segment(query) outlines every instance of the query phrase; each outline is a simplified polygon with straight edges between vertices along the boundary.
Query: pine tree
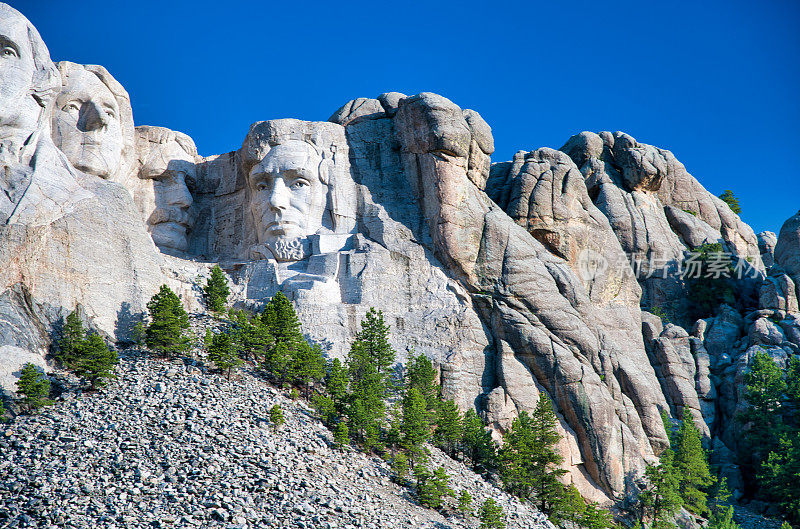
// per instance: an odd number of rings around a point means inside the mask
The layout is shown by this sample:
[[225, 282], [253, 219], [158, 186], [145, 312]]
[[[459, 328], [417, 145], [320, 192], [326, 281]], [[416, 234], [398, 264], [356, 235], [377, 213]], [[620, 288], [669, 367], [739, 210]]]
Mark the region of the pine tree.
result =
[[284, 415], [281, 407], [279, 404], [275, 404], [269, 411], [269, 416], [274, 428], [276, 430], [285, 423]]
[[356, 341], [361, 343], [363, 347], [363, 352], [370, 362], [374, 364], [378, 373], [382, 375], [386, 375], [390, 367], [394, 364], [396, 353], [388, 340], [389, 328], [387, 324], [385, 324], [382, 311], [377, 311], [373, 308], [370, 308], [361, 324], [361, 330], [356, 337]]
[[341, 446], [345, 446], [350, 444], [350, 434], [349, 429], [347, 425], [344, 421], [340, 421], [338, 424], [334, 433], [334, 440], [337, 445]]
[[267, 367], [269, 373], [276, 382], [279, 387], [284, 387], [285, 383], [293, 377], [292, 367], [294, 366], [293, 358], [290, 355], [289, 349], [287, 345], [284, 341], [277, 341], [271, 354]]
[[480, 529], [505, 529], [504, 514], [502, 507], [496, 503], [494, 499], [490, 498], [487, 498], [480, 509]]
[[421, 445], [427, 441], [430, 435], [429, 421], [426, 407], [426, 403], [424, 399], [417, 389], [413, 387], [407, 390], [403, 398], [402, 407], [402, 421], [401, 425], [402, 439], [402, 444], [405, 449], [414, 452], [418, 451]]
[[215, 265], [211, 270], [210, 276], [207, 281], [207, 283], [203, 288], [205, 295], [207, 307], [212, 311], [218, 313], [224, 311], [228, 296], [230, 292], [228, 285], [228, 281], [219, 265]]
[[449, 456], [454, 457], [457, 446], [463, 435], [463, 430], [460, 411], [458, 407], [452, 399], [439, 404], [437, 412], [436, 427], [434, 434], [434, 438], [438, 446], [444, 450]]
[[555, 507], [549, 518], [552, 523], [558, 526], [564, 527], [566, 521], [569, 527], [583, 527], [582, 523], [585, 514], [587, 506], [576, 487], [572, 483], [569, 486], [565, 487], [563, 493], [557, 498]]
[[68, 368], [72, 368], [77, 355], [76, 349], [84, 342], [86, 334], [76, 308], [76, 310], [70, 313], [67, 317], [61, 331], [61, 337], [59, 341], [59, 352], [57, 356], [64, 366]]
[[719, 196], [720, 199], [727, 203], [731, 210], [737, 215], [741, 214], [741, 208], [737, 199], [732, 191], [733, 190], [725, 190], [725, 192]]
[[393, 472], [395, 476], [395, 480], [400, 484], [403, 484], [409, 469], [408, 459], [404, 453], [399, 452], [394, 455], [392, 459], [391, 467]]
[[333, 400], [337, 410], [340, 414], [343, 410], [343, 406], [347, 393], [347, 373], [338, 357], [332, 360], [328, 365], [326, 379], [326, 390]]
[[231, 338], [227, 333], [220, 333], [212, 336], [210, 345], [208, 347], [208, 359], [215, 364], [220, 371], [226, 372], [227, 378], [230, 381], [231, 370], [243, 363], [235, 351]]
[[75, 350], [76, 357], [73, 363], [75, 374], [85, 379], [90, 385], [92, 390], [105, 385], [107, 379], [116, 378], [114, 367], [119, 361], [116, 351], [110, 349], [104, 340], [97, 333], [92, 333], [85, 340], [78, 344]]
[[232, 311], [233, 320], [235, 325], [230, 333], [234, 348], [237, 352], [238, 356], [248, 361], [252, 358], [254, 361], [258, 361], [259, 354], [265, 359], [267, 349], [271, 347], [273, 340], [267, 327], [258, 316], [252, 317], [244, 310]]
[[435, 383], [436, 376], [436, 372], [431, 361], [424, 354], [418, 355], [411, 355], [408, 360], [406, 366], [406, 376], [407, 386], [411, 388], [416, 388], [423, 397], [427, 404], [427, 408], [431, 413], [431, 418], [435, 417], [434, 413], [436, 409], [438, 402], [440, 390], [439, 385]]
[[267, 331], [272, 338], [272, 343], [266, 354], [264, 367], [278, 382], [281, 387], [288, 381], [293, 381], [296, 375], [297, 361], [301, 348], [306, 347], [307, 343], [302, 336], [301, 325], [291, 302], [282, 292], [278, 292], [271, 299], [261, 315], [261, 321]]
[[321, 421], [328, 427], [332, 426], [338, 418], [338, 415], [334, 401], [330, 396], [321, 394], [316, 394], [312, 400], [312, 405], [315, 409]]
[[739, 526], [733, 520], [734, 510], [733, 506], [726, 503], [730, 495], [727, 486], [726, 479], [723, 477], [718, 481], [715, 493], [709, 500], [708, 505], [710, 510], [710, 514], [708, 521], [707, 529], [739, 529]]
[[32, 363], [25, 363], [21, 371], [21, 375], [19, 379], [16, 383], [18, 394], [22, 395], [21, 403], [29, 412], [33, 412], [53, 402], [49, 399], [50, 387], [50, 380], [46, 375], [38, 371]]
[[702, 447], [700, 433], [695, 426], [691, 415], [688, 409], [684, 408], [682, 423], [676, 438], [675, 455], [675, 461], [674, 465], [679, 478], [679, 488], [684, 507], [695, 514], [708, 515], [707, 494], [702, 490], [712, 486], [715, 480], [709, 470], [705, 452]]
[[326, 363], [321, 349], [317, 344], [311, 345], [303, 341], [297, 351], [295, 358], [294, 379], [303, 386], [305, 393], [305, 397], [309, 398], [311, 389], [320, 381], [324, 378]]
[[461, 516], [465, 518], [472, 514], [472, 507], [471, 507], [473, 499], [469, 492], [464, 489], [458, 497], [458, 511]]
[[739, 415], [740, 421], [751, 424], [745, 435], [745, 440], [752, 449], [754, 455], [757, 460], [765, 459], [769, 452], [777, 450], [780, 437], [784, 430], [784, 426], [781, 417], [781, 402], [787, 389], [787, 385], [783, 378], [781, 370], [768, 354], [759, 352], [754, 355], [749, 365], [749, 370], [744, 377], [745, 387], [744, 397], [749, 407]]
[[800, 430], [795, 430], [782, 437], [776, 450], [771, 452], [761, 466], [757, 475], [758, 482], [761, 487], [762, 494], [779, 505], [788, 516], [796, 522], [800, 522], [800, 472]]
[[153, 296], [147, 305], [151, 321], [146, 330], [145, 342], [148, 347], [159, 355], [168, 356], [176, 356], [189, 349], [189, 339], [183, 332], [189, 328], [188, 316], [181, 303], [180, 298], [165, 285], [161, 285], [159, 292]]
[[421, 505], [436, 509], [441, 508], [445, 495], [454, 496], [454, 491], [448, 486], [448, 477], [444, 468], [439, 466], [432, 474], [421, 464], [414, 466], [414, 474], [416, 481], [416, 492]]
[[646, 484], [645, 489], [639, 494], [640, 522], [644, 522], [646, 518], [651, 520], [653, 529], [665, 529], [672, 526], [671, 520], [677, 510], [681, 509], [682, 501], [679, 492], [679, 480], [674, 464], [674, 453], [670, 448], [661, 453], [659, 464], [655, 465], [648, 465], [645, 472]]
[[0, 399], [0, 423], [4, 423], [8, 420], [5, 415], [6, 415], [6, 410], [3, 402], [1, 398]]
[[598, 506], [598, 504], [590, 501], [585, 507], [585, 509], [579, 523], [579, 526], [588, 529], [609, 529], [617, 527], [610, 512]]
[[463, 427], [462, 446], [464, 453], [472, 462], [473, 466], [477, 469], [486, 470], [495, 466], [497, 456], [496, 451], [496, 445], [492, 439], [491, 434], [486, 428], [483, 422], [472, 407], [465, 414], [462, 423]]
[[524, 410], [513, 422], [512, 426], [503, 436], [504, 444], [499, 453], [501, 479], [508, 490], [522, 499], [530, 499], [535, 496], [540, 510], [549, 515], [562, 492], [562, 486], [557, 478], [567, 472], [558, 467], [564, 459], [556, 451], [555, 446], [561, 438], [555, 430], [557, 420], [549, 399], [546, 394], [542, 393], [533, 414], [529, 416]]

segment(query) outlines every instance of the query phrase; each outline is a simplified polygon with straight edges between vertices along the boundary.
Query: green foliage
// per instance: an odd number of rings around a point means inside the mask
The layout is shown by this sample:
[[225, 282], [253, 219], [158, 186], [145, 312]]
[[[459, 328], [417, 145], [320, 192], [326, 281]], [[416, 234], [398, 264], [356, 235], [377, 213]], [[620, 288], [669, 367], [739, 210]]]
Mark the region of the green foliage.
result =
[[659, 464], [655, 465], [648, 465], [645, 474], [647, 483], [645, 489], [639, 494], [640, 521], [647, 519], [652, 520], [652, 527], [657, 528], [671, 527], [671, 521], [675, 513], [681, 508], [682, 500], [678, 490], [679, 480], [674, 464], [674, 453], [670, 448], [661, 453]]
[[726, 203], [734, 213], [738, 215], [741, 214], [741, 208], [737, 199], [732, 191], [733, 190], [726, 190], [718, 197]]
[[232, 369], [243, 364], [236, 351], [232, 340], [229, 334], [225, 333], [221, 333], [212, 335], [210, 345], [208, 345], [208, 359], [215, 364], [218, 369], [226, 373], [229, 381]]
[[1, 398], [0, 401], [0, 423], [4, 423], [8, 420], [5, 415], [6, 415], [6, 410], [3, 402]]
[[140, 351], [144, 348], [146, 339], [146, 330], [144, 325], [142, 321], [137, 321], [133, 328], [132, 335], [133, 342]]
[[407, 456], [403, 452], [398, 452], [393, 456], [391, 463], [391, 469], [395, 476], [398, 483], [403, 483], [407, 474], [409, 470], [409, 464]]
[[334, 440], [337, 445], [342, 446], [349, 445], [350, 441], [350, 434], [349, 429], [347, 425], [344, 421], [340, 421], [337, 426], [334, 432]]
[[521, 498], [533, 500], [534, 495], [540, 510], [546, 514], [551, 514], [563, 488], [557, 478], [567, 472], [556, 466], [563, 462], [563, 457], [557, 453], [555, 446], [561, 438], [555, 430], [557, 420], [550, 401], [546, 394], [542, 393], [534, 411], [530, 416], [524, 411], [514, 420], [510, 429], [503, 434], [504, 443], [498, 454], [500, 465], [500, 475], [506, 490]]
[[176, 356], [186, 351], [189, 347], [189, 339], [184, 333], [189, 327], [188, 315], [184, 309], [178, 296], [165, 285], [162, 285], [158, 293], [153, 296], [147, 305], [150, 316], [150, 322], [145, 331], [145, 342], [148, 348], [160, 355], [167, 356]]
[[[705, 243], [694, 250], [696, 256], [694, 260], [699, 263], [699, 274], [694, 270], [690, 270], [689, 260], [683, 262], [687, 268], [687, 282], [688, 297], [693, 318], [698, 319], [713, 315], [721, 303], [734, 304], [736, 300], [733, 277], [733, 268], [730, 254], [726, 253], [721, 243]], [[713, 272], [712, 268], [727, 271], [728, 278]]]
[[434, 437], [436, 444], [452, 457], [454, 457], [457, 446], [463, 435], [463, 429], [461, 416], [459, 408], [453, 400], [449, 400], [440, 403], [438, 407], [436, 419], [436, 428], [434, 433]]
[[462, 448], [465, 454], [472, 462], [474, 467], [477, 469], [487, 470], [494, 467], [497, 459], [496, 446], [484, 424], [473, 408], [469, 408], [464, 416], [462, 423], [463, 430], [462, 439]]
[[715, 483], [715, 478], [710, 473], [705, 452], [702, 447], [700, 433], [695, 426], [691, 414], [685, 407], [680, 428], [676, 437], [674, 466], [679, 479], [679, 489], [683, 502], [683, 506], [693, 513], [701, 515], [708, 515], [707, 498], [706, 490]]
[[292, 388], [289, 394], [289, 398], [294, 401], [295, 401], [300, 398], [300, 395], [296, 388]]
[[576, 487], [572, 484], [564, 488], [563, 492], [557, 499], [553, 510], [549, 518], [552, 523], [564, 527], [566, 522], [572, 527], [580, 526], [584, 515], [586, 511], [587, 506]]
[[224, 312], [227, 298], [230, 293], [227, 279], [219, 265], [215, 265], [212, 269], [206, 284], [203, 288], [207, 306], [212, 312]]
[[107, 379], [116, 378], [114, 367], [119, 361], [116, 351], [110, 349], [104, 340], [97, 334], [93, 333], [75, 345], [75, 357], [72, 363], [75, 374], [83, 378], [93, 390], [105, 385]]
[[348, 379], [347, 373], [339, 359], [333, 359], [328, 365], [327, 370], [327, 374], [325, 379], [327, 391], [334, 403], [338, 412], [341, 412], [347, 395]]
[[480, 508], [480, 529], [505, 529], [504, 514], [502, 507], [496, 503], [494, 499], [488, 497]]
[[420, 446], [430, 438], [430, 423], [425, 400], [417, 389], [411, 386], [405, 393], [402, 403], [402, 421], [401, 425], [402, 445], [406, 450], [417, 451]]
[[233, 321], [233, 326], [230, 332], [234, 347], [238, 356], [248, 361], [252, 358], [254, 361], [258, 361], [260, 354], [264, 362], [266, 359], [266, 351], [273, 346], [273, 339], [266, 324], [265, 325], [259, 316], [252, 316], [247, 312], [243, 310], [232, 310], [231, 314]]
[[460, 514], [464, 517], [470, 516], [472, 513], [472, 503], [473, 499], [467, 490], [463, 490], [457, 499], [458, 503], [457, 509]]
[[794, 429], [793, 431], [784, 435], [780, 440], [776, 450], [769, 453], [766, 460], [762, 465], [757, 475], [760, 486], [767, 497], [777, 503], [785, 513], [795, 521], [800, 521], [800, 468], [800, 430]]
[[312, 405], [315, 409], [320, 419], [326, 426], [331, 427], [338, 418], [338, 415], [334, 401], [330, 396], [323, 394], [316, 394], [312, 400]]
[[416, 481], [416, 489], [418, 498], [421, 505], [436, 509], [441, 507], [445, 496], [454, 496], [454, 492], [448, 485], [448, 477], [444, 468], [442, 467], [437, 468], [432, 474], [426, 469], [424, 465], [419, 464], [414, 466], [414, 474]]
[[21, 371], [21, 377], [16, 381], [17, 392], [21, 397], [21, 404], [30, 412], [35, 412], [44, 406], [53, 403], [49, 398], [50, 388], [50, 380], [46, 375], [37, 370], [35, 366], [31, 363], [25, 363]]
[[83, 326], [76, 309], [67, 316], [61, 331], [61, 337], [59, 341], [59, 350], [57, 357], [65, 367], [72, 369], [77, 356], [77, 348], [86, 338]]
[[269, 416], [274, 428], [277, 429], [285, 423], [285, 420], [282, 408], [279, 404], [275, 404], [269, 411]]
[[325, 377], [326, 371], [326, 362], [323, 356], [321, 348], [317, 344], [311, 345], [303, 341], [296, 350], [294, 361], [294, 380], [305, 388], [305, 395], [307, 399], [312, 388]]
[[765, 459], [768, 453], [777, 449], [780, 437], [784, 430], [780, 412], [783, 395], [787, 390], [787, 384], [783, 379], [780, 367], [765, 352], [757, 352], [750, 363], [749, 369], [744, 378], [745, 387], [744, 398], [750, 406], [739, 415], [739, 419], [746, 424], [751, 423], [745, 435], [745, 442], [751, 447], [753, 455], [760, 459]]
[[709, 501], [709, 506], [710, 514], [708, 521], [707, 529], [739, 529], [739, 526], [733, 520], [734, 510], [733, 506], [725, 504], [730, 494], [727, 489], [725, 477], [718, 482], [716, 492]]
[[431, 418], [433, 418], [438, 402], [440, 391], [439, 385], [435, 383], [436, 376], [436, 372], [431, 361], [424, 354], [410, 356], [406, 365], [406, 383], [408, 387], [417, 389], [424, 399]]

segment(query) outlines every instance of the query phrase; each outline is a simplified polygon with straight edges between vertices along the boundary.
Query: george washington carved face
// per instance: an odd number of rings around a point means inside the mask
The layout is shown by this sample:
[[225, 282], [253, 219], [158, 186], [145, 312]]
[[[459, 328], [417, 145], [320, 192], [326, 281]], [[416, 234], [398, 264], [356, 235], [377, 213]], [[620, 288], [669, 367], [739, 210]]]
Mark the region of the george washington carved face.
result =
[[251, 191], [251, 209], [255, 221], [259, 242], [268, 246], [279, 260], [297, 260], [301, 254], [295, 251], [300, 245], [299, 241], [321, 230], [328, 190], [324, 179], [322, 158], [314, 147], [304, 141], [292, 140], [273, 147], [260, 162], [249, 173], [249, 184]]
[[86, 69], [81, 65], [71, 64], [70, 68], [62, 66], [62, 71], [64, 86], [57, 98], [53, 119], [53, 135], [57, 145], [75, 167], [87, 173], [107, 179], [115, 175], [120, 166], [124, 144], [120, 109], [117, 99], [108, 86], [94, 73]]

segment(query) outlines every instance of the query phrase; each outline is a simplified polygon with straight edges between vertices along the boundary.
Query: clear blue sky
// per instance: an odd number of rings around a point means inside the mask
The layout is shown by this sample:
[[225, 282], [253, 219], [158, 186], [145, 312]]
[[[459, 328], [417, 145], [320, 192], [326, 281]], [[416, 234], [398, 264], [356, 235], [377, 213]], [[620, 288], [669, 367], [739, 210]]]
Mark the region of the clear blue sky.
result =
[[800, 3], [796, 0], [656, 2], [605, 1], [537, 2], [304, 2], [291, 0], [266, 2], [200, 1], [27, 0], [11, 2], [39, 28], [54, 59], [105, 65], [132, 95], [135, 123], [170, 127], [192, 135], [203, 156], [238, 149], [252, 121], [285, 117], [324, 121], [343, 103], [357, 97], [374, 97], [385, 91], [440, 93], [464, 108], [475, 108], [493, 128], [496, 150], [493, 161], [507, 160], [516, 150], [561, 146], [571, 135], [584, 130], [624, 130], [641, 141], [670, 149], [711, 192], [718, 194], [730, 187], [740, 199], [744, 219], [756, 229], [778, 231], [783, 221], [800, 209]]

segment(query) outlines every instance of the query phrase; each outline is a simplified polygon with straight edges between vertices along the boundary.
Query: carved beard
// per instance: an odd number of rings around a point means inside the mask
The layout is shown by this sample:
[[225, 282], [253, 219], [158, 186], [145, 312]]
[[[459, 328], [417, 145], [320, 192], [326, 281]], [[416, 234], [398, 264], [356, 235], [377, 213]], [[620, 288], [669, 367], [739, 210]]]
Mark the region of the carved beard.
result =
[[303, 238], [297, 237], [291, 238], [280, 238], [273, 242], [266, 244], [278, 262], [291, 261], [297, 261], [301, 260], [309, 254], [307, 241]]

